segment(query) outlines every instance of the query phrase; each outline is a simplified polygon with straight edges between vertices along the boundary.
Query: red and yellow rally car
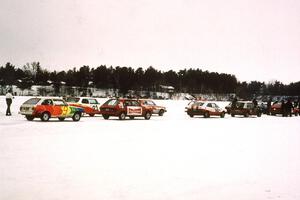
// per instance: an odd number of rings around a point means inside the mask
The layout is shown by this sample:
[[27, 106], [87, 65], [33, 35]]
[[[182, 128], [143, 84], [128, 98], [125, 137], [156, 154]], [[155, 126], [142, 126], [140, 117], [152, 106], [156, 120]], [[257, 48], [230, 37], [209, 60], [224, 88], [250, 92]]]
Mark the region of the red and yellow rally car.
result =
[[65, 100], [69, 105], [77, 107], [80, 107], [84, 109], [84, 113], [89, 114], [87, 115], [93, 116], [96, 114], [101, 114], [100, 109], [100, 104], [97, 100], [96, 98], [86, 97], [69, 97], [65, 98]]
[[79, 121], [81, 117], [81, 115], [84, 111], [83, 109], [78, 107], [70, 106], [62, 99], [58, 98], [49, 98], [44, 97], [40, 98], [32, 98], [23, 103], [20, 108], [20, 114], [25, 115], [26, 119], [30, 121], [31, 121], [35, 118], [39, 118], [43, 121], [49, 121], [50, 118], [57, 118], [61, 121], [62, 121], [66, 118], [72, 118], [74, 122], [75, 121]]
[[156, 105], [154, 101], [153, 100], [145, 99], [139, 99], [140, 104], [143, 106], [147, 107], [147, 108], [152, 110], [152, 114], [158, 114], [159, 116], [163, 116], [164, 113], [167, 112], [166, 107]]
[[152, 109], [151, 109], [140, 104], [138, 100], [132, 99], [110, 99], [104, 103], [100, 108], [102, 115], [105, 118], [103, 119], [107, 119], [111, 116], [115, 116], [119, 117], [120, 120], [124, 120], [128, 115], [130, 119], [134, 119], [134, 117], [144, 117], [148, 121], [151, 117], [152, 113]]

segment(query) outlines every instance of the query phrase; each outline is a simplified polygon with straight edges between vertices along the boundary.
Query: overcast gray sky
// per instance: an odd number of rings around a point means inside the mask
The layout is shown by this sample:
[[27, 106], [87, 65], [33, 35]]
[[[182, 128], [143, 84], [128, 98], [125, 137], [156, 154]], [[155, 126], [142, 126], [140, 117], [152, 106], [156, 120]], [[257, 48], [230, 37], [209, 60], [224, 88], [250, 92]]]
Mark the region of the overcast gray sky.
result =
[[205, 70], [235, 74], [240, 81], [258, 80], [267, 82], [276, 79], [285, 83], [300, 81], [300, 0], [167, 0], [35, 0], [0, 0], [0, 65], [10, 62], [21, 67], [28, 62], [39, 61], [43, 67], [52, 70], [59, 70], [86, 65], [96, 67], [102, 64], [117, 66], [146, 67], [151, 66], [164, 71], [172, 69], [177, 71], [184, 68], [200, 68]]

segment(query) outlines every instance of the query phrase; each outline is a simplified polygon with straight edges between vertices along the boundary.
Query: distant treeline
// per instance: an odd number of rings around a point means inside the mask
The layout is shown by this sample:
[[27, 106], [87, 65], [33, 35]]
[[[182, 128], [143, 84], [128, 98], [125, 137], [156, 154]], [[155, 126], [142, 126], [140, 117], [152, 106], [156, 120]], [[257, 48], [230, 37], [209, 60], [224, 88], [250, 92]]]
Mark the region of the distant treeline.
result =
[[102, 65], [96, 68], [91, 68], [88, 66], [83, 66], [78, 69], [74, 68], [67, 71], [50, 71], [41, 67], [39, 62], [28, 63], [20, 68], [8, 63], [4, 66], [0, 66], [0, 83], [2, 86], [9, 85], [16, 85], [21, 89], [27, 89], [34, 85], [46, 85], [53, 84], [57, 87], [63, 84], [69, 86], [106, 88], [119, 89], [120, 92], [124, 94], [131, 90], [146, 90], [155, 91], [160, 85], [173, 86], [176, 92], [199, 93], [217, 93], [222, 94], [235, 93], [242, 98], [248, 98], [254, 95], [280, 95], [295, 96], [300, 95], [300, 82], [292, 83], [286, 85], [278, 81], [274, 81], [269, 83], [255, 81], [247, 82], [238, 82], [235, 75], [215, 72], [203, 71], [200, 69], [186, 69], [178, 71], [168, 70], [170, 71], [161, 71], [149, 66], [147, 69], [140, 68], [134, 69], [130, 67], [109, 67]]

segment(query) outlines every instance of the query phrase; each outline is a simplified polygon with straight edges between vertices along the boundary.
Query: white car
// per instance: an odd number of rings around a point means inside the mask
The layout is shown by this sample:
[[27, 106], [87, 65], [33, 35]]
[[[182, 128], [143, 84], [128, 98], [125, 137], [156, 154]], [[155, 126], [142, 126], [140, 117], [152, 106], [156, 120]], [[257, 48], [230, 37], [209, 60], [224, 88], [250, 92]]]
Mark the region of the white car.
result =
[[96, 114], [101, 114], [100, 110], [100, 106], [101, 106], [99, 102], [98, 102], [96, 98], [88, 97], [68, 97], [64, 99], [66, 100], [66, 101], [69, 105], [83, 108], [84, 109], [84, 113], [89, 114], [87, 115], [93, 116]]
[[222, 118], [224, 118], [226, 111], [218, 106], [216, 103], [208, 101], [195, 101], [191, 103], [189, 103], [189, 104], [186, 111], [189, 116], [192, 117], [196, 115], [202, 115], [206, 118], [210, 117], [211, 116], [219, 116]]

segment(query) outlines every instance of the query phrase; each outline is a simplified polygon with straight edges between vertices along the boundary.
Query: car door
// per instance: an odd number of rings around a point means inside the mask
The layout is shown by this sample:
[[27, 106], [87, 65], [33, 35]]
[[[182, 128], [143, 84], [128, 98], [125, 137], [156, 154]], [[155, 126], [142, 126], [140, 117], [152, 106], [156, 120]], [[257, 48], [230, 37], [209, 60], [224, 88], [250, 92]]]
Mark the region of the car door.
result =
[[125, 104], [125, 108], [127, 112], [128, 117], [129, 116], [142, 116], [143, 112], [143, 108], [142, 107], [137, 101], [133, 100], [126, 100], [124, 106]]
[[53, 116], [54, 108], [53, 102], [52, 99], [45, 99], [41, 104], [41, 106], [38, 106], [37, 111], [41, 113], [45, 111], [49, 112], [51, 116]]
[[100, 105], [97, 100], [98, 99], [91, 99], [87, 100], [89, 101], [89, 106], [96, 112], [100, 110]]
[[222, 111], [222, 110], [216, 103], [212, 103], [212, 105], [215, 111], [214, 110], [215, 113], [213, 114], [217, 115], [221, 113]]
[[53, 112], [52, 116], [55, 117], [68, 117], [70, 113], [68, 109], [69, 109], [69, 106], [61, 99], [53, 99]]
[[214, 107], [213, 107], [212, 103], [207, 103], [206, 110], [210, 112], [210, 114], [215, 114], [215, 112], [216, 112]]

